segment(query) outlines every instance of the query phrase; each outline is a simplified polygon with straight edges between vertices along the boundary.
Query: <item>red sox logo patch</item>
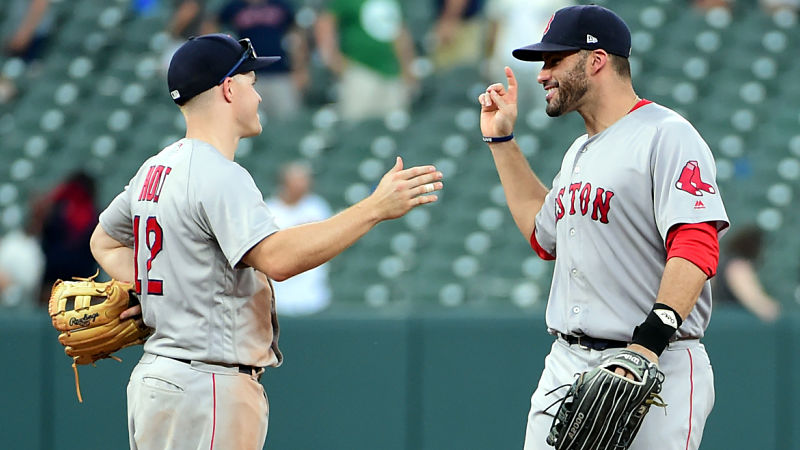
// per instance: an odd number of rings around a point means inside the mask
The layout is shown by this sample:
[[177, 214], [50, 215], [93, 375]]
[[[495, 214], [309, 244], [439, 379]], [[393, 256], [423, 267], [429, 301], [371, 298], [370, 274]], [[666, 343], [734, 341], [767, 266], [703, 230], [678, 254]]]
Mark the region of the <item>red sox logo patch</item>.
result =
[[715, 194], [716, 192], [714, 187], [710, 184], [706, 183], [702, 180], [699, 166], [697, 161], [688, 161], [683, 168], [679, 177], [675, 184], [676, 188], [696, 196], [702, 196], [704, 191], [710, 194]]

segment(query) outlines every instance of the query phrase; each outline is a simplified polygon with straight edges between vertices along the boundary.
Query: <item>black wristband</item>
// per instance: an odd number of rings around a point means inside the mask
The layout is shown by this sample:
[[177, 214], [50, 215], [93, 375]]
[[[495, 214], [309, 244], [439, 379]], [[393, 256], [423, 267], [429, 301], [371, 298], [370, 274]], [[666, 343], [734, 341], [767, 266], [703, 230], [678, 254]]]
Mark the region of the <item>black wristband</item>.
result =
[[656, 303], [648, 315], [644, 322], [635, 328], [632, 337], [632, 343], [644, 346], [655, 353], [660, 356], [669, 343], [671, 338], [682, 324], [682, 320], [680, 316], [674, 309], [667, 305], [662, 303]]
[[483, 136], [482, 138], [484, 142], [489, 143], [495, 143], [506, 142], [512, 140], [514, 137], [513, 133], [511, 134], [506, 136], [498, 137], [491, 137]]

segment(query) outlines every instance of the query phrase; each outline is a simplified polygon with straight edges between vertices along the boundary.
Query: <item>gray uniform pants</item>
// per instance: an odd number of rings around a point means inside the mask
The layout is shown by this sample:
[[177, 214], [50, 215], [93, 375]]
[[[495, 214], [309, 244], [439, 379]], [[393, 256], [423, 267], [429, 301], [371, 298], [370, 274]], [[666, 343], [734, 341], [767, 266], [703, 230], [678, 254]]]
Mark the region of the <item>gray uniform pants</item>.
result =
[[[665, 381], [660, 395], [668, 405], [666, 409], [651, 407], [632, 445], [629, 450], [695, 450], [699, 448], [706, 420], [713, 406], [715, 397], [712, 368], [704, 346], [697, 340], [672, 342], [660, 357], [659, 367], [665, 374]], [[545, 367], [538, 386], [532, 397], [526, 432], [524, 450], [553, 450], [545, 441], [552, 424], [552, 416], [544, 414], [544, 409], [566, 394], [568, 386], [548, 395], [544, 395], [558, 386], [574, 382], [575, 374], [596, 367], [604, 357], [618, 349], [600, 351], [581, 348], [577, 345], [570, 345], [561, 339], [556, 339], [545, 361]], [[546, 411], [554, 415], [558, 409], [557, 404]]]
[[268, 423], [268, 403], [265, 391], [258, 380], [258, 373], [249, 375], [240, 373], [239, 369], [195, 362], [188, 364], [168, 358], [145, 353], [132, 372], [127, 389], [129, 434], [130, 448], [138, 450], [195, 449], [262, 449], [266, 438]]

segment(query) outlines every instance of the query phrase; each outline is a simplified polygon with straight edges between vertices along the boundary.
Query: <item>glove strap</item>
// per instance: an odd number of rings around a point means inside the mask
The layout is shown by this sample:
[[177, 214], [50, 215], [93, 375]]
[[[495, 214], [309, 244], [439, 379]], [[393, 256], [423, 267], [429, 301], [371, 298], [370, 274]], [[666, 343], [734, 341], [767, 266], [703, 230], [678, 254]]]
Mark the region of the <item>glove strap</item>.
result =
[[77, 367], [77, 357], [72, 360], [74, 361], [73, 362], [72, 367], [74, 372], [75, 378], [76, 391], [79, 402], [81, 403], [83, 402], [80, 389], [78, 372]]
[[635, 328], [632, 337], [632, 343], [641, 345], [660, 356], [669, 343], [670, 340], [682, 323], [681, 317], [674, 309], [667, 305], [662, 303], [655, 303], [652, 310], [648, 315], [644, 322]]

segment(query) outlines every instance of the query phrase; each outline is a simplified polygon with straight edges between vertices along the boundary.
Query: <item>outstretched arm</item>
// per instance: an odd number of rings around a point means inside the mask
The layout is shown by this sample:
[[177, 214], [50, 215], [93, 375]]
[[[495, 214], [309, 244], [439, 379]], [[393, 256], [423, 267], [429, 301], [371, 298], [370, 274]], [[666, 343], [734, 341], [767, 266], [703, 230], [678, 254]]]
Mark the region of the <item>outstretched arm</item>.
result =
[[281, 230], [265, 238], [257, 244], [242, 257], [242, 262], [262, 272], [278, 282], [317, 266], [333, 258], [358, 240], [379, 222], [400, 217], [415, 207], [424, 204], [436, 202], [437, 195], [425, 195], [443, 188], [441, 172], [436, 171], [435, 166], [423, 166], [404, 169], [402, 159], [398, 157], [395, 166], [385, 174], [375, 191], [367, 198], [336, 215], [328, 219]]
[[[548, 190], [535, 174], [514, 139], [508, 141], [489, 144], [511, 213], [518, 228], [526, 239], [530, 239], [534, 229], [536, 216], [544, 203]], [[481, 108], [481, 131], [485, 137], [500, 137], [512, 134], [517, 116], [517, 82], [512, 70], [507, 66], [505, 70], [508, 86], [507, 90], [501, 83], [491, 85], [478, 98]]]

